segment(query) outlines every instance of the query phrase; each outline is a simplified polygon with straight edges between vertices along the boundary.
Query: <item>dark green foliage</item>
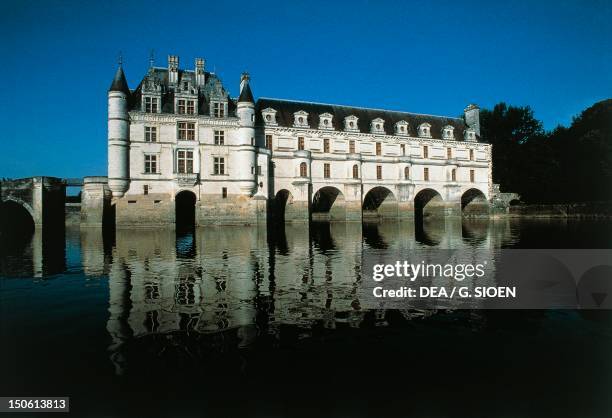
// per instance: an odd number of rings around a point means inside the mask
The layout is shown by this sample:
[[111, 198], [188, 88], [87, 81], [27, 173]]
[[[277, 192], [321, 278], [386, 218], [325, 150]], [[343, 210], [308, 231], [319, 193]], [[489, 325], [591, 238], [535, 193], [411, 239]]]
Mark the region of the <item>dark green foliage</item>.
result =
[[544, 132], [541, 122], [534, 118], [531, 107], [513, 107], [500, 102], [491, 110], [483, 109], [481, 113], [481, 136], [493, 145], [493, 181], [500, 184], [502, 191], [515, 192], [519, 193], [524, 201], [530, 203], [576, 202], [612, 200], [612, 98], [595, 104], [576, 117], [569, 128], [559, 127], [550, 132]]

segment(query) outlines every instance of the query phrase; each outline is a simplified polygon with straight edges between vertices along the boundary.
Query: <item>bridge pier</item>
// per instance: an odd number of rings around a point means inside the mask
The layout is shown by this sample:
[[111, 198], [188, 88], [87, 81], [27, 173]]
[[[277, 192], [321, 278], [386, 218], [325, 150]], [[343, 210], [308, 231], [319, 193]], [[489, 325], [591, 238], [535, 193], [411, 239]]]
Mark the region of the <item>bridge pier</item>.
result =
[[111, 199], [112, 195], [108, 185], [108, 181], [107, 177], [99, 176], [91, 176], [83, 178], [83, 184], [81, 198], [81, 211], [80, 218], [81, 226], [86, 227], [102, 227], [106, 222], [111, 220], [112, 216]]
[[414, 222], [415, 211], [414, 207], [414, 203], [411, 199], [410, 201], [402, 201], [397, 203], [398, 211], [398, 219], [403, 221], [407, 221]]

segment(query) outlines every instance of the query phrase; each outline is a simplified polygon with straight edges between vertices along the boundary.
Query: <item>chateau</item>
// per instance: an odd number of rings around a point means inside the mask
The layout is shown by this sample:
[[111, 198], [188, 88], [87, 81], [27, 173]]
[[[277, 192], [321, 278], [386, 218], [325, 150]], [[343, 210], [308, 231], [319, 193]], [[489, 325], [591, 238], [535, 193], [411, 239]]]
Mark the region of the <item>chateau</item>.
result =
[[191, 70], [180, 69], [178, 56], [169, 56], [166, 68], [155, 67], [152, 61], [147, 73], [135, 89], [130, 89], [120, 64], [108, 92], [108, 182], [117, 226], [173, 225], [181, 221], [199, 224], [254, 224], [269, 220], [302, 221], [314, 220], [357, 221], [368, 218], [390, 218], [409, 219], [420, 216], [459, 216], [472, 213], [486, 214], [493, 191], [491, 176], [491, 146], [480, 139], [479, 107], [469, 104], [460, 118], [269, 98], [254, 98], [248, 73], [242, 74], [238, 98], [232, 98], [217, 75], [206, 70], [205, 61], [199, 57]]

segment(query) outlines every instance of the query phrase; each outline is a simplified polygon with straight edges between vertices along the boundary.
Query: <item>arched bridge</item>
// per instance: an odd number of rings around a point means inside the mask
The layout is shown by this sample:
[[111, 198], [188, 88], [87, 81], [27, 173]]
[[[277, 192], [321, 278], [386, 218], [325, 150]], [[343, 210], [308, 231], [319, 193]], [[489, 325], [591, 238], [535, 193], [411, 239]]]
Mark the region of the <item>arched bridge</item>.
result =
[[65, 191], [66, 183], [64, 179], [52, 177], [39, 176], [19, 179], [0, 180], [0, 231], [7, 231], [19, 229], [32, 229], [42, 227], [63, 227], [64, 223]]
[[452, 216], [477, 217], [488, 217], [490, 213], [489, 191], [486, 185], [470, 183], [430, 184], [425, 183], [415, 184], [409, 181], [398, 183], [373, 182], [365, 183], [356, 180], [352, 182], [343, 182], [311, 183], [306, 181], [275, 185], [276, 192], [271, 199], [272, 216], [276, 219], [288, 221], [320, 220], [341, 221], [355, 221], [379, 219], [404, 219], [413, 218], [419, 220], [430, 217], [434, 218]]

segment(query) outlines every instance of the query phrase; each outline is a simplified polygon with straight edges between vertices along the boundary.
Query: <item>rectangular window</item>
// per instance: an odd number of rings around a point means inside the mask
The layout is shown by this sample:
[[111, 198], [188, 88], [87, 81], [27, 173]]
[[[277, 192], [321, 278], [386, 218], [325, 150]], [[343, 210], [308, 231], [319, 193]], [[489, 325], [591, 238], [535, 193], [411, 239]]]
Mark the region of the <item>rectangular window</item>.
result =
[[149, 97], [145, 97], [145, 112], [148, 113], [158, 113], [158, 98]]
[[149, 190], [149, 186], [148, 185], [144, 185], [143, 188], [143, 195], [148, 195]]
[[214, 174], [217, 175], [224, 175], [225, 173], [225, 158], [223, 157], [214, 157], [213, 163], [214, 170]]
[[456, 169], [453, 169], [451, 172], [451, 179], [454, 183], [456, 180]]
[[475, 150], [471, 149], [469, 151], [469, 160], [472, 161], [474, 160], [474, 151]]
[[355, 153], [355, 142], [354, 140], [350, 140], [349, 143], [349, 153]]
[[470, 182], [475, 182], [475, 172], [474, 170], [470, 170]]
[[145, 129], [145, 142], [156, 142], [157, 140], [157, 128], [155, 127], [146, 126]]
[[298, 137], [298, 150], [304, 150], [304, 138], [302, 137]]
[[220, 130], [214, 130], [214, 144], [217, 145], [224, 145], [224, 131]]
[[450, 148], [447, 148], [447, 159], [451, 159], [452, 157], [452, 148], [448, 147]]
[[423, 158], [428, 158], [428, 146], [423, 146]]
[[180, 114], [185, 114], [186, 112], [186, 107], [185, 100], [181, 99], [180, 99], [178, 100], [177, 101], [177, 113]]
[[265, 138], [266, 145], [265, 145], [267, 149], [271, 150], [272, 148], [272, 135], [266, 135]]
[[144, 172], [147, 173], [157, 173], [157, 155], [155, 155], [145, 154], [144, 159]]
[[381, 180], [382, 178], [382, 167], [381, 165], [377, 165], [376, 168], [376, 175], [378, 180]]
[[423, 174], [424, 181], [429, 181], [429, 168], [425, 167], [427, 168], [424, 168], [424, 176]]
[[224, 187], [222, 189], [222, 197], [223, 199], [227, 198], [227, 189], [228, 188]]
[[328, 163], [324, 163], [324, 178], [330, 178], [330, 164]]
[[225, 114], [224, 111], [224, 104], [221, 102], [213, 102], [213, 116], [216, 118], [223, 118]]
[[195, 114], [195, 101], [191, 100], [188, 100], [187, 103], [187, 114]]
[[178, 125], [178, 139], [181, 140], [195, 140], [195, 123], [193, 122], [179, 122]]
[[406, 151], [405, 144], [401, 144], [400, 146], [401, 148], [401, 152], [402, 156], [405, 156], [406, 155]]
[[177, 153], [177, 169], [178, 173], [186, 174], [193, 173], [193, 151], [189, 150], [179, 150]]
[[382, 144], [379, 142], [377, 142], [376, 145], [376, 155], [378, 156], [382, 155]]
[[324, 148], [323, 152], [325, 153], [329, 153], [330, 151], [330, 140], [326, 138], [324, 140]]

